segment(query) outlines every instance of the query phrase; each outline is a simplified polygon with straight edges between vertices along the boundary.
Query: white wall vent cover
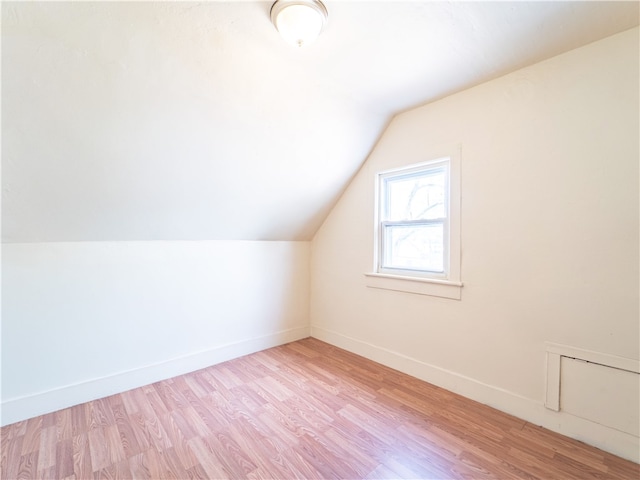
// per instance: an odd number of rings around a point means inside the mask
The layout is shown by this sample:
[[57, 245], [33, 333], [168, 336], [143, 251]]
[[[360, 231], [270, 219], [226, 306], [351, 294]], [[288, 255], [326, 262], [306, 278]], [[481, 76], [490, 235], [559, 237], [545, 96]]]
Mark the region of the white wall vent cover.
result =
[[563, 412], [636, 436], [640, 436], [640, 361], [551, 343], [547, 345], [547, 386], [545, 406], [550, 409]]

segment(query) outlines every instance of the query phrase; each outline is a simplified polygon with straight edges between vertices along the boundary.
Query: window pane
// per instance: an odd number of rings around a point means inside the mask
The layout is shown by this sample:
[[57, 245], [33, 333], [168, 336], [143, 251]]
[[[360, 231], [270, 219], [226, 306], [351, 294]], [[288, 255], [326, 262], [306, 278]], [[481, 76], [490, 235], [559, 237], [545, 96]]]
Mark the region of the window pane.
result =
[[385, 251], [383, 257], [384, 262], [383, 267], [392, 268], [429, 271], [430, 272], [444, 272], [444, 227], [442, 223], [425, 225], [401, 225], [385, 226], [384, 239]]
[[436, 168], [426, 173], [386, 181], [388, 205], [386, 220], [398, 221], [405, 220], [428, 219], [444, 218], [446, 216], [445, 201], [446, 168]]

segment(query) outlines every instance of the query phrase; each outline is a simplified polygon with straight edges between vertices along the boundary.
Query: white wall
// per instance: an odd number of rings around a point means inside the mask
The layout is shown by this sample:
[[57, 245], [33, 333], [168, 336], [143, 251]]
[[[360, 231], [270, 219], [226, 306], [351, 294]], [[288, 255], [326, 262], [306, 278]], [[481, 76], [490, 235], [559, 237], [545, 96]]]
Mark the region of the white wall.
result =
[[199, 241], [195, 242], [103, 242], [4, 244], [2, 255], [2, 424], [8, 423], [157, 381], [248, 353], [308, 336], [309, 268], [309, 242], [290, 242]]
[[[639, 211], [638, 32], [636, 28], [422, 107], [400, 114], [394, 119], [365, 164], [314, 238], [312, 245], [311, 315], [312, 335], [537, 423], [638, 461], [638, 437], [563, 413], [545, 409], [545, 341], [635, 360], [639, 359]], [[368, 288], [363, 274], [372, 270], [373, 248], [374, 176], [375, 172], [430, 159], [444, 145], [462, 145], [462, 297], [461, 301]], [[625, 401], [634, 408], [640, 403], [636, 393]]]

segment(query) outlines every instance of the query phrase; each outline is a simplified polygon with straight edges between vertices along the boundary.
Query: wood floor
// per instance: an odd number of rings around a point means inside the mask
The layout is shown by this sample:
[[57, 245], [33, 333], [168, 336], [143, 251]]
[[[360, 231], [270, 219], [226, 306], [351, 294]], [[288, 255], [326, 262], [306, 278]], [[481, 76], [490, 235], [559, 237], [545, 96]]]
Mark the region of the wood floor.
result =
[[178, 478], [252, 478], [330, 478], [353, 479], [363, 478], [584, 479], [640, 479], [640, 466], [461, 397], [319, 341], [309, 338], [151, 385], [10, 425], [1, 429], [1, 479]]

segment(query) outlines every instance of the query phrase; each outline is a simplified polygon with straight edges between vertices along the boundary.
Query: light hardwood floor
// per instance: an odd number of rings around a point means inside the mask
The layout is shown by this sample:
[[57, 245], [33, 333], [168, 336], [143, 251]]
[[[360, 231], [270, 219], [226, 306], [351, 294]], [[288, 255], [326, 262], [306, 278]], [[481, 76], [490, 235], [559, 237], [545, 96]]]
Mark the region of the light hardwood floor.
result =
[[324, 343], [308, 338], [144, 387], [10, 425], [1, 429], [2, 479], [27, 478], [86, 479], [95, 478], [253, 478], [333, 478], [544, 479], [639, 479], [640, 471], [638, 465], [505, 414]]

